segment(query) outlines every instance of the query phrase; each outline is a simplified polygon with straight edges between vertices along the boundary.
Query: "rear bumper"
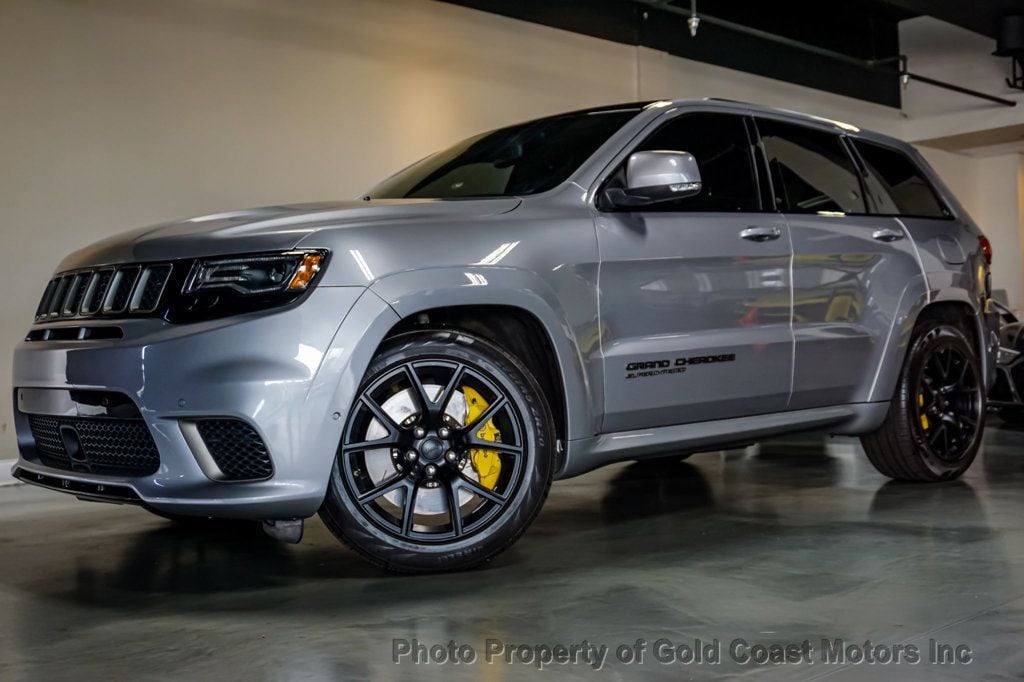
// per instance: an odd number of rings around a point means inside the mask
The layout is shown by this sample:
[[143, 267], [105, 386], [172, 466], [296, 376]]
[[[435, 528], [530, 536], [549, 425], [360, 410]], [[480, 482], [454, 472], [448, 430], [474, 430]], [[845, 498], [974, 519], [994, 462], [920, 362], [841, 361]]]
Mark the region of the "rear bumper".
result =
[[[20, 480], [98, 500], [115, 488], [119, 498], [128, 490], [139, 499], [121, 499], [170, 513], [239, 518], [288, 518], [314, 515], [323, 500], [349, 402], [369, 359], [355, 346], [379, 324], [391, 325], [398, 318], [384, 302], [361, 287], [319, 287], [299, 305], [265, 313], [187, 325], [169, 325], [157, 320], [121, 321], [125, 338], [110, 341], [24, 342], [16, 349], [14, 363], [15, 404], [19, 404], [19, 389], [104, 390], [128, 396], [138, 409], [159, 451], [160, 463], [155, 474], [135, 477], [105, 476], [43, 465], [38, 456], [25, 412], [16, 408], [15, 423], [21, 456], [16, 467]], [[206, 472], [182, 428], [183, 421], [214, 417], [241, 419], [254, 428], [265, 444], [273, 464], [273, 475], [265, 480], [245, 482], [218, 481]]]

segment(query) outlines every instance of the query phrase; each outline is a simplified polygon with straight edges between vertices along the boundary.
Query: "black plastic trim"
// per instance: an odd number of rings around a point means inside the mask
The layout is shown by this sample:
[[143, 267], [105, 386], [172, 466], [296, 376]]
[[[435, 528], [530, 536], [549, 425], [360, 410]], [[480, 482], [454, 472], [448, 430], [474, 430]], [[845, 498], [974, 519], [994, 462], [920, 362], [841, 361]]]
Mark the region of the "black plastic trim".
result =
[[133, 489], [125, 485], [89, 482], [67, 477], [35, 472], [16, 466], [11, 473], [13, 477], [27, 484], [73, 495], [84, 500], [122, 504], [142, 504], [142, 500]]

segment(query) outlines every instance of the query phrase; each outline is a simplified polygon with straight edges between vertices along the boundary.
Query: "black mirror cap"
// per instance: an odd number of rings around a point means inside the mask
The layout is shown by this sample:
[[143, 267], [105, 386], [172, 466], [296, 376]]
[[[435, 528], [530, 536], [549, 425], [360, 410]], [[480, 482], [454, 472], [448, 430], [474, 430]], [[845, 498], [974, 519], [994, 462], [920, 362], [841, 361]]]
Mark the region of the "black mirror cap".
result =
[[614, 187], [607, 188], [602, 191], [598, 199], [598, 209], [603, 210], [630, 210], [697, 195], [702, 191], [702, 183], [688, 183], [685, 187], [681, 188], [677, 185], [669, 185], [629, 189]]

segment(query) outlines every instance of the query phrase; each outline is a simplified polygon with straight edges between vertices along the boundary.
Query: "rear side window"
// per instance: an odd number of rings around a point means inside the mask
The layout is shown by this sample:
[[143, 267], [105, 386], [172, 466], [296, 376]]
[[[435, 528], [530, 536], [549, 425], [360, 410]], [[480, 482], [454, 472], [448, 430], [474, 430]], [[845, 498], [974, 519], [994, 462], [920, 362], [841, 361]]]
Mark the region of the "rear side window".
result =
[[[759, 212], [761, 208], [753, 164], [752, 149], [742, 117], [728, 114], [706, 113], [693, 113], [680, 116], [663, 125], [643, 141], [634, 151], [667, 151], [688, 152], [694, 156], [701, 173], [702, 191], [697, 195], [646, 207], [643, 211], [712, 212]], [[620, 169], [611, 182], [624, 183], [624, 168]]]
[[942, 218], [950, 216], [933, 188], [917, 166], [903, 152], [859, 140], [851, 140], [866, 166], [867, 176], [865, 180], [866, 188], [872, 204], [873, 212], [882, 214], [934, 218]]
[[797, 125], [762, 119], [758, 119], [757, 124], [771, 170], [776, 202], [780, 210], [792, 213], [840, 212], [847, 213], [866, 213], [866, 207], [860, 182], [855, 166], [838, 135]]

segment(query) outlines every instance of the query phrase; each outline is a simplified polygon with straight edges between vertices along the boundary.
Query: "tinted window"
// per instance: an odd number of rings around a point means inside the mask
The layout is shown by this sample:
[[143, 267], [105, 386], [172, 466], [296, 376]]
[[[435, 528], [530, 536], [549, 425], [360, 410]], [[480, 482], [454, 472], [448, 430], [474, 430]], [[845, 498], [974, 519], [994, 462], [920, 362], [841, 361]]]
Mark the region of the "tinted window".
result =
[[[698, 195], [645, 207], [644, 211], [741, 212], [755, 212], [761, 209], [754, 172], [750, 143], [741, 117], [724, 114], [699, 113], [684, 115], [670, 121], [646, 138], [634, 151], [683, 151], [693, 155], [701, 172], [702, 190]], [[624, 170], [620, 169], [613, 182], [624, 183]]]
[[553, 188], [564, 181], [614, 133], [642, 109], [632, 107], [627, 109], [599, 110], [556, 116], [506, 128], [476, 136], [418, 162], [381, 183], [368, 193], [371, 198], [453, 198], [518, 196], [539, 193]]
[[838, 135], [801, 126], [760, 119], [757, 123], [771, 171], [776, 200], [780, 210], [796, 213], [836, 212], [865, 213], [866, 208], [856, 169]]
[[948, 215], [932, 187], [914, 163], [901, 152], [855, 139], [854, 144], [865, 164], [868, 173], [865, 184], [875, 212], [883, 214], [928, 217], [944, 217]]

